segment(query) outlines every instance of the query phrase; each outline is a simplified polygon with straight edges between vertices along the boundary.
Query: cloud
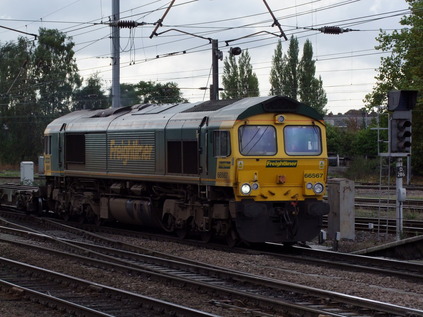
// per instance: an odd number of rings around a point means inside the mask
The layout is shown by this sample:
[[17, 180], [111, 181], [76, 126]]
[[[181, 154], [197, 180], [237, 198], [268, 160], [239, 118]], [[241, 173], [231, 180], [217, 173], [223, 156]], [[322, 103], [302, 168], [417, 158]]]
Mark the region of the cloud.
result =
[[[317, 75], [321, 75], [329, 99], [328, 110], [336, 113], [363, 107], [362, 98], [371, 91], [380, 57], [374, 49], [380, 28], [391, 29], [400, 27], [399, 22], [401, 15], [389, 17], [374, 15], [408, 8], [405, 1], [370, 0], [366, 1], [346, 0], [341, 1], [327, 0], [314, 1], [306, 0], [287, 1], [266, 0], [288, 36], [294, 35], [298, 38], [301, 50], [306, 39], [311, 40], [316, 60]], [[141, 80], [166, 81], [176, 82], [183, 90], [184, 96], [192, 101], [203, 100], [204, 91], [197, 89], [210, 84], [211, 46], [205, 39], [176, 32], [168, 32], [149, 39], [155, 23], [161, 18], [170, 1], [165, 0], [144, 3], [134, 0], [125, 0], [120, 3], [121, 19], [149, 23], [134, 29], [121, 29], [121, 82], [137, 83]], [[107, 23], [111, 14], [111, 0], [85, 1], [80, 0], [58, 1], [47, 0], [27, 1], [22, 6], [11, 0], [1, 0], [0, 5], [0, 24], [27, 32], [37, 33], [39, 27], [56, 28], [68, 33], [75, 43], [76, 58], [83, 78], [98, 71], [108, 84], [111, 80], [111, 52], [110, 27], [106, 24], [91, 24], [103, 22]], [[175, 2], [158, 31], [162, 32], [174, 28], [197, 35], [218, 39], [221, 51], [227, 56], [229, 47], [225, 47], [225, 41], [238, 38], [261, 31], [278, 33], [278, 27], [272, 27], [273, 20], [262, 1], [252, 0], [203, 0], [199, 1], [181, 0]], [[230, 44], [249, 50], [254, 70], [259, 77], [261, 95], [267, 95], [270, 88], [268, 80], [273, 52], [279, 37], [262, 34], [258, 36], [236, 40]], [[324, 34], [304, 28], [318, 28], [327, 24], [360, 30], [336, 35]], [[0, 29], [1, 41], [15, 41], [21, 34]], [[289, 43], [283, 42], [284, 51]], [[219, 63], [222, 74], [223, 63]]]

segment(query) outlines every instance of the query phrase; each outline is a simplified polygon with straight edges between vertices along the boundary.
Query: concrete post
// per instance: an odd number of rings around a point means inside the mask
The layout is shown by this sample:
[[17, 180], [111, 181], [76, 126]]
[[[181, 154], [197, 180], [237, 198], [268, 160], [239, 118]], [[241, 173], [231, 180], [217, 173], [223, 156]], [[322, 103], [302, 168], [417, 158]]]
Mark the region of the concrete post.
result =
[[330, 212], [328, 216], [328, 238], [335, 240], [338, 236], [338, 238], [354, 240], [355, 238], [355, 209], [354, 205], [355, 201], [355, 185], [353, 181], [342, 178], [335, 178], [328, 181], [328, 201], [330, 205]]
[[34, 181], [34, 163], [31, 161], [22, 161], [20, 164], [20, 176], [21, 184], [26, 185], [33, 185]]

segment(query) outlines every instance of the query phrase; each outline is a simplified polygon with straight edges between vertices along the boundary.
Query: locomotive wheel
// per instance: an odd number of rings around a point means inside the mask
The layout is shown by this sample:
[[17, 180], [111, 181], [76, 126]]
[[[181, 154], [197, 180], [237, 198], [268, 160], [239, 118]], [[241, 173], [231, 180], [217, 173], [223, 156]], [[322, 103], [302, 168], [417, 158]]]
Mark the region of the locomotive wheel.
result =
[[230, 229], [226, 236], [226, 242], [229, 247], [234, 247], [238, 244], [239, 240], [238, 234], [237, 233], [234, 229]]
[[213, 236], [213, 232], [210, 230], [208, 231], [202, 231], [200, 234], [201, 240], [206, 243], [209, 243], [211, 240]]
[[86, 222], [92, 224], [97, 224], [97, 222], [101, 222], [99, 215], [96, 214], [90, 204], [85, 204], [83, 208], [84, 208], [84, 212]]
[[177, 235], [180, 239], [184, 239], [186, 238], [188, 234], [188, 230], [185, 228], [179, 228], [181, 229], [176, 229], [175, 231]]
[[36, 215], [41, 215], [43, 211], [43, 199], [41, 198], [39, 198], [37, 199], [36, 212], [35, 211]]
[[61, 215], [62, 219], [66, 221], [70, 221], [70, 215], [67, 213], [65, 213]]
[[55, 213], [59, 214], [62, 219], [66, 221], [68, 221], [70, 220], [70, 216], [69, 214], [63, 206], [59, 201], [55, 201], [54, 210]]
[[163, 229], [167, 232], [174, 232], [175, 228], [175, 220], [174, 216], [170, 214], [166, 214], [163, 218], [162, 223], [161, 221]]
[[100, 226], [104, 224], [105, 222], [105, 220], [101, 218], [99, 217], [101, 216], [96, 215], [93, 223], [97, 226]]
[[81, 225], [87, 223], [88, 223], [88, 222], [85, 212], [80, 214], [77, 217], [77, 222]]

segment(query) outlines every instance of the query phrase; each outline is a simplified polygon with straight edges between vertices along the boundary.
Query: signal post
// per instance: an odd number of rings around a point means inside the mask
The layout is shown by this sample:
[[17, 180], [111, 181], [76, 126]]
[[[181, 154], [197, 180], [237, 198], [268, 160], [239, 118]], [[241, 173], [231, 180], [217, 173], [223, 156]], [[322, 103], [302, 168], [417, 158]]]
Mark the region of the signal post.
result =
[[413, 109], [417, 99], [417, 91], [407, 90], [402, 90], [398, 91], [390, 91], [388, 94], [388, 110], [392, 112], [389, 123], [389, 151], [383, 156], [396, 157], [396, 231], [397, 239], [400, 240], [403, 230], [403, 204], [406, 199], [406, 190], [403, 186], [403, 178], [405, 174], [403, 166], [403, 158], [411, 156], [412, 134], [412, 109]]

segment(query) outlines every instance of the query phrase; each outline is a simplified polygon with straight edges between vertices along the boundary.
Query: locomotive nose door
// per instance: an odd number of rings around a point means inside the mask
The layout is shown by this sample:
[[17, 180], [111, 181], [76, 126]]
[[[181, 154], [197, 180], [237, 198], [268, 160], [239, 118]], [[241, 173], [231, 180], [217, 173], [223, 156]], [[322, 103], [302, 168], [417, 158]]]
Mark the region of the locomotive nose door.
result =
[[59, 169], [63, 169], [65, 168], [64, 163], [64, 158], [65, 152], [64, 154], [65, 140], [65, 136], [67, 123], [63, 123], [61, 127], [59, 132], [58, 147], [58, 159]]
[[198, 156], [198, 160], [199, 164], [198, 171], [200, 178], [200, 186], [203, 182], [203, 178], [207, 178], [208, 174], [208, 128], [207, 130], [209, 117], [205, 116], [202, 120], [200, 124], [197, 132]]

